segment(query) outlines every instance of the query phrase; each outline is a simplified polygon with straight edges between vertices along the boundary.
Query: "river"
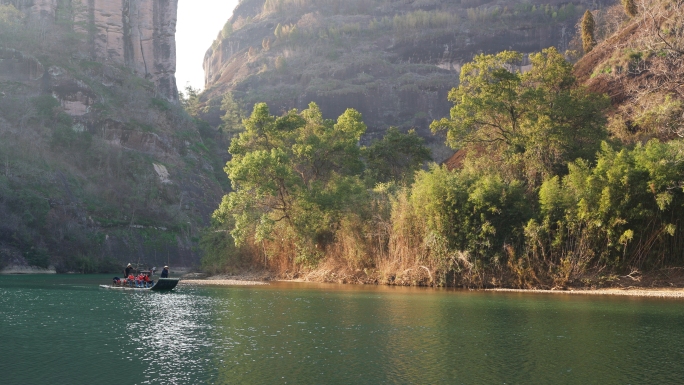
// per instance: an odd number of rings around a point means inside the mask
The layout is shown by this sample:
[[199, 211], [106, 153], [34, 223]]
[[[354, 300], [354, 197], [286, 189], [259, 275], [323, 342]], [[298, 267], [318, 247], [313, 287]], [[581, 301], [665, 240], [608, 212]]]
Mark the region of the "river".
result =
[[93, 383], [130, 384], [680, 384], [684, 382], [684, 302], [680, 300], [456, 291], [432, 289], [278, 283], [261, 287], [200, 287], [180, 286], [172, 293], [110, 291], [98, 288], [98, 284], [108, 282], [109, 276], [0, 276], [0, 384], [82, 384]]

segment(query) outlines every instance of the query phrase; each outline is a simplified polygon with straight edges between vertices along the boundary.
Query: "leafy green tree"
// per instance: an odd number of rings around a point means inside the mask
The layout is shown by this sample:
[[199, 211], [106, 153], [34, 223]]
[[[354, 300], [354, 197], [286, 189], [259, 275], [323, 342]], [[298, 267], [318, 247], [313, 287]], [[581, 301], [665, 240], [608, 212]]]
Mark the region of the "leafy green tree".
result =
[[584, 15], [581, 24], [581, 36], [583, 45], [584, 53], [590, 53], [597, 44], [595, 37], [595, 21], [591, 12], [587, 10]]
[[221, 118], [223, 122], [220, 129], [225, 132], [232, 133], [242, 132], [243, 128], [243, 124], [242, 122], [245, 116], [242, 109], [237, 101], [233, 97], [232, 93], [228, 92], [224, 96], [221, 103], [221, 110], [226, 112]]
[[185, 92], [179, 92], [179, 101], [181, 105], [190, 116], [196, 117], [200, 114], [200, 90], [196, 89], [189, 85], [185, 86]]
[[451, 118], [433, 122], [431, 126], [433, 131], [447, 131], [447, 144], [456, 149], [472, 145], [488, 153], [490, 158], [508, 167], [514, 172], [526, 177], [532, 185], [537, 185], [545, 178], [563, 171], [569, 161], [580, 157], [591, 158], [605, 136], [603, 111], [609, 104], [607, 97], [593, 94], [578, 86], [572, 72], [572, 67], [555, 48], [550, 48], [531, 56], [532, 70], [524, 74], [516, 70], [523, 59], [520, 53], [505, 51], [496, 55], [478, 55], [473, 62], [464, 65], [460, 77], [460, 85], [449, 93], [449, 100], [455, 103], [451, 111]]
[[392, 181], [396, 181], [407, 184], [410, 184], [413, 180], [414, 173], [420, 169], [423, 163], [432, 160], [430, 149], [424, 145], [424, 140], [416, 134], [415, 130], [411, 130], [405, 134], [401, 133], [396, 127], [390, 127], [383, 139], [376, 141], [369, 146], [363, 149], [363, 155], [367, 163], [367, 173], [374, 182], [384, 183]]
[[238, 246], [250, 240], [257, 242], [269, 239], [275, 233], [296, 245], [298, 256], [308, 258], [301, 263], [315, 263], [320, 254], [316, 248], [330, 234], [334, 232], [342, 215], [364, 200], [367, 193], [360, 178], [364, 166], [360, 158], [359, 139], [366, 129], [358, 112], [349, 109], [335, 121], [323, 119], [319, 106], [313, 103], [304, 111], [293, 110], [280, 117], [270, 115], [267, 104], [261, 103], [256, 105], [250, 118], [244, 121], [245, 131], [232, 140], [229, 152], [234, 156], [227, 164], [225, 170], [231, 180], [234, 191], [225, 196], [213, 218], [220, 223], [226, 223], [225, 217], [234, 220], [230, 232]]

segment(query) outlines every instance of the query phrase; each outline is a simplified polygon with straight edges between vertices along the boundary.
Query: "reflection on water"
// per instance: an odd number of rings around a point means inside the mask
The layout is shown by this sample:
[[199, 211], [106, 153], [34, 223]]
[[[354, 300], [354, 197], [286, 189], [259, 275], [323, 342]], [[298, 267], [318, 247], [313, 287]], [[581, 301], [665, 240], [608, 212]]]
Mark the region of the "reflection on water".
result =
[[461, 292], [432, 290], [280, 284], [267, 287], [231, 288], [202, 288], [180, 287], [175, 293], [125, 293], [98, 289], [96, 285], [107, 277], [56, 277], [0, 277], [0, 382], [4, 384], [71, 384], [101, 381], [125, 384], [269, 384], [283, 383], [370, 384], [397, 383], [492, 384], [681, 383], [684, 373], [684, 304], [678, 301]]
[[206, 354], [214, 345], [211, 337], [213, 326], [205, 321], [210, 318], [211, 299], [190, 294], [175, 294], [141, 293], [131, 304], [126, 329], [127, 334], [130, 338], [126, 344], [129, 359], [145, 363], [143, 370], [144, 384], [164, 383], [181, 384], [191, 383], [196, 380], [195, 373], [203, 373], [206, 365]]

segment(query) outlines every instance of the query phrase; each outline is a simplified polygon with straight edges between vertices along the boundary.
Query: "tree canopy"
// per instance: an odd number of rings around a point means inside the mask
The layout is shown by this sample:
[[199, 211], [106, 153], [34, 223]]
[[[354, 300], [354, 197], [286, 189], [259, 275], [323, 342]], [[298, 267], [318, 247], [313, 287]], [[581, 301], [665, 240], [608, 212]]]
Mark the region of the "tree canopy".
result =
[[256, 104], [250, 118], [244, 121], [245, 131], [232, 140], [229, 152], [234, 156], [227, 164], [225, 170], [232, 182], [233, 192], [227, 195], [214, 216], [218, 221], [235, 220], [231, 234], [239, 245], [253, 235], [257, 241], [269, 238], [277, 226], [282, 234], [288, 233], [299, 244], [312, 244], [324, 234], [333, 230], [340, 214], [366, 192], [360, 178], [364, 166], [361, 160], [358, 142], [366, 127], [357, 111], [349, 109], [335, 121], [324, 119], [318, 106], [312, 102], [305, 111], [292, 110], [280, 117], [270, 115], [267, 104]]
[[603, 110], [610, 104], [606, 97], [590, 93], [578, 86], [572, 72], [572, 66], [554, 47], [530, 56], [531, 70], [524, 73], [520, 70], [523, 58], [521, 53], [505, 51], [495, 55], [478, 55], [474, 61], [463, 66], [460, 78], [460, 85], [449, 93], [449, 100], [454, 102], [450, 117], [432, 123], [432, 131], [447, 131], [447, 144], [456, 149], [474, 145], [499, 159], [502, 164], [515, 168], [535, 184], [545, 177], [561, 172], [568, 162], [577, 158], [592, 158], [605, 134]]

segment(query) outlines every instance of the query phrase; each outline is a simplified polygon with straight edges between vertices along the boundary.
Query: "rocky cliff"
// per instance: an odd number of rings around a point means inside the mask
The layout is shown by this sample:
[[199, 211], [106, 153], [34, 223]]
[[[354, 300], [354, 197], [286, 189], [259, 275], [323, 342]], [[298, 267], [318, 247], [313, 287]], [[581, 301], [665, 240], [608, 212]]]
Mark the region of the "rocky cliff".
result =
[[155, 83], [158, 94], [169, 100], [177, 100], [177, 89], [175, 77], [176, 63], [176, 53], [175, 36], [178, 0], [2, 0], [2, 3], [8, 3], [29, 13], [34, 22], [45, 23], [55, 23], [65, 12], [69, 12], [74, 31], [83, 34], [81, 53], [86, 54], [93, 60], [126, 66], [138, 75]]
[[[305, 108], [310, 101], [318, 102], [327, 118], [335, 117], [350, 107], [361, 111], [370, 130], [365, 141], [381, 135], [387, 127], [415, 128], [432, 143], [438, 161], [449, 155], [447, 150], [439, 148], [444, 139], [431, 137], [428, 127], [431, 121], [448, 115], [451, 104], [447, 99], [448, 90], [457, 85], [461, 65], [480, 53], [493, 53], [508, 49], [529, 53], [551, 46], [567, 50], [575, 33], [575, 26], [585, 9], [614, 1], [484, 0], [442, 1], [438, 0], [351, 0], [347, 1], [325, 0], [243, 0], [205, 56], [206, 91], [204, 96], [208, 104], [228, 92], [248, 111], [255, 102], [264, 101], [277, 113], [292, 108]], [[217, 112], [206, 117], [214, 124], [218, 123]]]
[[176, 1], [56, 1], [11, 1], [12, 6], [0, 5], [0, 235], [0, 270], [7, 265], [53, 266], [59, 271], [101, 272], [117, 270], [121, 263], [129, 262], [153, 265], [192, 266], [198, 264], [197, 242], [200, 229], [208, 224], [210, 216], [220, 201], [228, 181], [222, 170], [223, 162], [214, 155], [220, 146], [225, 154], [226, 144], [211, 130], [199, 125], [173, 100], [177, 98], [173, 73], [175, 58], [173, 39]]

